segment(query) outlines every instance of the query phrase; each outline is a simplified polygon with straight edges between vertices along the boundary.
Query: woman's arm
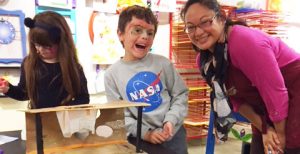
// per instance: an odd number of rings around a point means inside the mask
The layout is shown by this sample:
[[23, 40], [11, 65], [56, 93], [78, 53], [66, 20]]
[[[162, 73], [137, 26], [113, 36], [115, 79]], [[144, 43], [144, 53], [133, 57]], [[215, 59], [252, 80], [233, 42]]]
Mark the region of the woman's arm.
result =
[[280, 144], [281, 149], [284, 149], [285, 148], [286, 140], [285, 135], [286, 119], [282, 120], [278, 122], [273, 122], [276, 132], [280, 142], [279, 144]]
[[246, 104], [241, 104], [238, 110], [239, 113], [251, 122], [251, 124], [255, 126], [261, 133], [262, 131], [262, 120], [260, 116], [256, 113], [250, 105]]
[[[261, 33], [260, 31], [248, 28], [235, 26], [230, 35], [229, 45], [230, 56], [232, 65], [244, 73], [244, 74], [250, 81], [252, 86], [254, 86], [258, 91], [260, 95], [263, 100], [268, 113], [269, 118], [273, 122], [284, 120], [288, 114], [288, 101], [289, 101], [287, 89], [280, 68], [285, 63], [282, 58], [289, 57], [286, 52], [290, 51], [282, 51], [278, 49], [285, 46], [286, 46], [277, 39], [270, 37], [264, 33]], [[243, 44], [239, 43], [241, 41], [246, 42], [251, 45], [246, 48]]]
[[[275, 129], [275, 131], [273, 127], [267, 125], [267, 124], [263, 124], [263, 122], [261, 116], [256, 113], [250, 105], [246, 104], [241, 104], [238, 111], [239, 111], [239, 113], [250, 121], [252, 125], [254, 125], [260, 132], [264, 132], [262, 134], [263, 140], [263, 144], [265, 153], [267, 153], [269, 149], [270, 150], [274, 153], [274, 152], [280, 150], [282, 153], [285, 146], [285, 135], [281, 133], [277, 132], [277, 129], [281, 130], [284, 129], [285, 123], [285, 119], [284, 122], [276, 123], [274, 123]], [[265, 125], [266, 128], [263, 128], [263, 125]]]

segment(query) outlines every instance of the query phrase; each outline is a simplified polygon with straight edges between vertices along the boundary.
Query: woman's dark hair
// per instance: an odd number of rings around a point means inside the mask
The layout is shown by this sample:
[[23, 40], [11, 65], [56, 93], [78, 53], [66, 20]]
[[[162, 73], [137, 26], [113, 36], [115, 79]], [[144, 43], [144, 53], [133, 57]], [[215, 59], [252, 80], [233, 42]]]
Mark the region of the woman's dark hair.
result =
[[[180, 15], [183, 21], [185, 20], [185, 16], [190, 6], [197, 3], [208, 8], [208, 9], [212, 10], [216, 13], [217, 17], [223, 17], [221, 16], [225, 14], [222, 14], [221, 12], [221, 8], [218, 2], [216, 1], [218, 0], [188, 0], [185, 4], [183, 8], [180, 13]], [[226, 16], [223, 16], [224, 17]]]

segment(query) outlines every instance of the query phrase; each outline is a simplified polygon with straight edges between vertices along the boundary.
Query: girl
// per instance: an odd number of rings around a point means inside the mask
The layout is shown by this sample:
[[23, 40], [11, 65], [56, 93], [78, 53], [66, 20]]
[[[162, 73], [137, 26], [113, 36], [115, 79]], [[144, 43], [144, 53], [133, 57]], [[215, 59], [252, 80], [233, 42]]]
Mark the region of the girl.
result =
[[21, 71], [19, 84], [15, 87], [5, 80], [6, 79], [1, 78], [0, 83], [0, 92], [4, 93], [7, 96], [19, 100], [29, 100], [31, 109], [39, 108], [52, 107], [63, 105], [70, 105], [85, 104], [89, 103], [89, 95], [87, 87], [87, 81], [82, 68], [78, 61], [75, 48], [70, 29], [64, 17], [57, 13], [48, 11], [36, 15], [33, 19], [29, 18], [24, 19], [25, 25], [30, 29], [28, 37], [30, 50], [28, 56], [25, 57], [21, 65]]

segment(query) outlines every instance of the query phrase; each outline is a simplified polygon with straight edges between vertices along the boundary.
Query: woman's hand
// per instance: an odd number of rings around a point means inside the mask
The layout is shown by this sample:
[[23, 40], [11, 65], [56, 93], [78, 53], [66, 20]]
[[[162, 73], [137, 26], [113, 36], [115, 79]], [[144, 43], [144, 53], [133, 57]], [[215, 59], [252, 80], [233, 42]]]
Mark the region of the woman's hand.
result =
[[1, 77], [0, 78], [0, 93], [7, 93], [9, 89], [9, 86], [8, 81]]
[[[280, 149], [285, 149], [286, 142], [285, 133], [278, 133], [277, 131], [277, 135], [280, 143], [279, 144]], [[285, 153], [282, 151], [281, 151], [281, 154]]]
[[273, 125], [274, 123], [274, 127], [276, 131], [278, 138], [280, 142], [280, 145], [279, 145], [281, 149], [285, 149], [286, 141], [285, 135], [286, 119], [284, 119], [278, 122], [274, 122]]
[[281, 141], [278, 136], [274, 128], [273, 127], [269, 127], [267, 128], [267, 132], [266, 134], [262, 134], [264, 149], [265, 154], [269, 154], [269, 151], [273, 154], [283, 153], [283, 147], [281, 145]]

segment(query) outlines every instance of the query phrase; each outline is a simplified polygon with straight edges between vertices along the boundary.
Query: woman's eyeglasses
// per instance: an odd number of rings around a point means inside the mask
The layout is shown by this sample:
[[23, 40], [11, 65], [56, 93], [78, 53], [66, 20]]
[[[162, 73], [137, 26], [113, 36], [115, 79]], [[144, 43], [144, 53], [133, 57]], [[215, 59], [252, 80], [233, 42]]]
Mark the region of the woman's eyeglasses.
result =
[[196, 25], [191, 24], [187, 24], [185, 27], [184, 31], [189, 34], [194, 33], [196, 31], [197, 27], [203, 29], [210, 27], [212, 25], [213, 21], [217, 16], [217, 14], [216, 14], [211, 18], [206, 20], [200, 21], [200, 23]]

